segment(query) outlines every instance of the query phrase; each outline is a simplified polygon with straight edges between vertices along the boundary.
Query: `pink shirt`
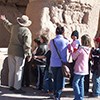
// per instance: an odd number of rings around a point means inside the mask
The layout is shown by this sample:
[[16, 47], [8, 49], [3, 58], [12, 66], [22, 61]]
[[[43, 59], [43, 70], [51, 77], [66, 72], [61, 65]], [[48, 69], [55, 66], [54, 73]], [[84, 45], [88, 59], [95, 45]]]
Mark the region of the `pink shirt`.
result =
[[76, 51], [78, 48], [80, 44], [79, 40], [77, 39], [75, 40], [71, 43], [71, 47], [72, 46], [74, 51]]
[[86, 75], [90, 72], [87, 71], [89, 70], [88, 67], [88, 63], [90, 52], [91, 49], [88, 47], [84, 46], [80, 46], [78, 50], [77, 51], [72, 53], [72, 57], [75, 61], [76, 60], [74, 68], [74, 73], [80, 75]]

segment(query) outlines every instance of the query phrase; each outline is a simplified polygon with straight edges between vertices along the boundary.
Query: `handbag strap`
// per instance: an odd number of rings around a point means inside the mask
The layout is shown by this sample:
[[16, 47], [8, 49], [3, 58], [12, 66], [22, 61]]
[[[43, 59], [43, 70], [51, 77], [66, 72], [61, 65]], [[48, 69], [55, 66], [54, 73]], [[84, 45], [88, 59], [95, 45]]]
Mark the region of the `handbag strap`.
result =
[[61, 56], [55, 43], [54, 39], [53, 38], [53, 43], [57, 53], [62, 63], [63, 63]]

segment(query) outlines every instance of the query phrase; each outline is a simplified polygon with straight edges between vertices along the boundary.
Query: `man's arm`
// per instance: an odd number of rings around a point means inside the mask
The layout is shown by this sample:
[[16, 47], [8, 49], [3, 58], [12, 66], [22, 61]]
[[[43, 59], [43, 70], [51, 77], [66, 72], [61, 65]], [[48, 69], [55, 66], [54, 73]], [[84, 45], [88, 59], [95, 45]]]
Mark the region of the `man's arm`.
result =
[[0, 15], [0, 19], [2, 20], [4, 25], [7, 30], [11, 33], [12, 23], [10, 22], [6, 19], [5, 15]]
[[32, 46], [31, 48], [32, 42], [32, 34], [30, 30], [29, 29], [25, 29], [24, 34], [24, 39], [23, 37], [24, 41], [23, 39], [24, 43], [23, 47], [24, 49], [24, 54], [26, 58], [27, 56], [28, 60], [29, 61], [30, 61], [32, 57]]
[[38, 59], [36, 58], [41, 59], [47, 58], [44, 56], [44, 55], [42, 56], [33, 56], [34, 59]]

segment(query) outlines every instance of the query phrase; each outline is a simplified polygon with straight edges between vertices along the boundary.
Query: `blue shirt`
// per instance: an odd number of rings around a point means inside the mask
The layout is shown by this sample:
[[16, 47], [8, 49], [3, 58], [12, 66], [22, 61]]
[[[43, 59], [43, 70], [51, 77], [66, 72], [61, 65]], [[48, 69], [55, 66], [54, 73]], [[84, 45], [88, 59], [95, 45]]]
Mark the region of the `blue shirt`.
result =
[[[63, 62], [67, 62], [67, 50], [68, 40], [63, 37], [63, 35], [57, 35], [54, 39], [55, 43], [60, 54], [63, 61]], [[52, 39], [50, 42], [50, 45], [51, 55], [50, 62], [50, 66], [53, 67], [61, 67], [62, 64], [60, 59], [54, 46], [53, 41]]]

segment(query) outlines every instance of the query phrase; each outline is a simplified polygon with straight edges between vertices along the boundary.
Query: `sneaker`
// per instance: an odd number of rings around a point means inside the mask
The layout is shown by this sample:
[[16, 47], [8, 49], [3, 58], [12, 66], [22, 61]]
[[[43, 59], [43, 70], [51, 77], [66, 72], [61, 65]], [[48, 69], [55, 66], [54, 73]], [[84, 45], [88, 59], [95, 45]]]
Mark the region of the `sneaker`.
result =
[[16, 89], [14, 87], [10, 87], [9, 89], [10, 91], [14, 91]]
[[15, 89], [14, 93], [21, 93], [22, 94], [26, 92], [21, 89], [17, 89], [19, 90]]

